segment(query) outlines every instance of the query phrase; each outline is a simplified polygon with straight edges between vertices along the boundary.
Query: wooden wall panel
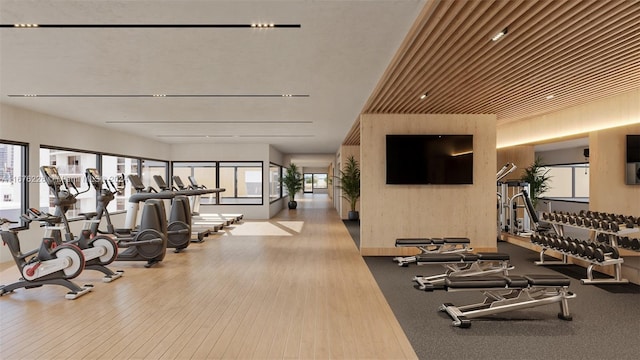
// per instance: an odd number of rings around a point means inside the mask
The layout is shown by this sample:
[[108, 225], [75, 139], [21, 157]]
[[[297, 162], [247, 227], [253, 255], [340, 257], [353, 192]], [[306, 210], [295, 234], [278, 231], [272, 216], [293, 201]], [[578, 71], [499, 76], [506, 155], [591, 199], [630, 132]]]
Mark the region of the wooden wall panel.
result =
[[579, 134], [586, 135], [591, 132], [613, 127], [630, 125], [640, 123], [640, 88], [623, 94], [605, 99], [596, 101], [547, 114], [522, 120], [499, 124], [497, 128], [497, 147], [501, 148], [516, 145], [523, 144], [547, 142], [551, 139], [557, 139], [565, 137], [572, 137]]
[[[496, 158], [495, 143], [496, 115], [418, 114], [400, 115], [366, 114], [361, 116], [361, 163], [362, 177], [361, 224], [361, 254], [366, 255], [386, 255], [403, 253], [394, 247], [396, 237], [430, 237], [463, 236], [470, 238], [475, 249], [496, 249], [495, 218], [495, 172]], [[385, 134], [417, 134], [474, 134], [474, 185], [452, 185], [410, 186], [385, 184]]]
[[497, 168], [496, 172], [506, 164], [511, 163], [515, 164], [517, 167], [515, 171], [507, 176], [504, 180], [518, 179], [521, 178], [524, 173], [524, 169], [531, 165], [534, 160], [534, 145], [520, 145], [501, 149], [498, 149], [497, 154]]
[[635, 125], [594, 132], [590, 134], [590, 174], [589, 178], [590, 186], [590, 210], [595, 211], [619, 213], [629, 215], [640, 216], [640, 185], [625, 185], [626, 134], [640, 134], [640, 124]]

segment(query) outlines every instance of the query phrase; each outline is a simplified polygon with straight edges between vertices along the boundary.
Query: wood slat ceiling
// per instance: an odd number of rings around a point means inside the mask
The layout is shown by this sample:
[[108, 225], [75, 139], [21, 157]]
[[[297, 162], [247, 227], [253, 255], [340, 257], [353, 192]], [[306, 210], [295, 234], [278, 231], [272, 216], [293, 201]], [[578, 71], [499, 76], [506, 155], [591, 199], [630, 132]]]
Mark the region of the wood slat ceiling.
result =
[[[640, 87], [640, 0], [430, 0], [425, 7], [363, 109], [361, 113], [497, 113], [498, 124], [519, 120], [619, 94]], [[345, 139], [345, 144], [359, 144], [359, 126], [355, 126]], [[490, 39], [505, 27], [509, 32], [500, 40], [495, 42]], [[426, 99], [420, 100], [420, 94], [429, 93]]]

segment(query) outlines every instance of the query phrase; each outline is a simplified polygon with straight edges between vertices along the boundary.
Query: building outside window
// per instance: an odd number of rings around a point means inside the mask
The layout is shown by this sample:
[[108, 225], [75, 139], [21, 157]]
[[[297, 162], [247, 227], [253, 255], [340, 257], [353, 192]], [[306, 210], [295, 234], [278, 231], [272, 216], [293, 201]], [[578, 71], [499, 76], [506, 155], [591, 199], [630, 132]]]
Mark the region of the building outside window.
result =
[[[217, 162], [172, 162], [172, 172], [173, 176], [179, 176], [184, 185], [187, 186], [191, 185], [188, 177], [192, 177], [197, 181], [197, 185], [204, 186], [209, 189], [217, 188], [216, 181]], [[216, 198], [215, 194], [205, 196], [201, 197], [201, 204], [216, 204]], [[175, 183], [172, 184], [176, 187]]]
[[19, 221], [21, 215], [26, 209], [26, 192], [28, 181], [26, 174], [26, 156], [27, 146], [22, 144], [7, 143], [0, 141], [0, 217], [6, 218], [12, 221]]
[[269, 194], [270, 202], [272, 202], [281, 198], [282, 198], [282, 166], [275, 164], [271, 163], [269, 170]]
[[111, 212], [116, 211], [122, 211], [126, 210], [126, 204], [130, 195], [136, 192], [131, 186], [128, 177], [131, 174], [138, 174], [139, 164], [139, 159], [121, 156], [103, 155], [101, 163], [101, 176], [115, 186], [120, 191], [115, 195], [115, 199], [109, 204], [107, 209]]
[[[63, 186], [63, 189], [67, 189], [76, 196], [76, 204], [69, 209], [66, 214], [69, 219], [80, 215], [78, 213], [95, 211], [96, 203], [96, 194], [95, 189], [88, 184], [85, 177], [85, 170], [88, 168], [96, 168], [98, 155], [94, 153], [76, 151], [72, 150], [40, 147], [40, 166], [55, 166], [64, 181], [69, 184], [69, 188]], [[54, 196], [47, 183], [43, 180], [39, 184], [40, 192], [40, 210], [51, 213], [55, 213]], [[80, 193], [76, 194], [76, 189]], [[74, 189], [71, 184], [75, 185]]]
[[227, 191], [221, 192], [221, 204], [262, 204], [262, 162], [219, 162], [219, 177], [220, 181], [219, 186]]

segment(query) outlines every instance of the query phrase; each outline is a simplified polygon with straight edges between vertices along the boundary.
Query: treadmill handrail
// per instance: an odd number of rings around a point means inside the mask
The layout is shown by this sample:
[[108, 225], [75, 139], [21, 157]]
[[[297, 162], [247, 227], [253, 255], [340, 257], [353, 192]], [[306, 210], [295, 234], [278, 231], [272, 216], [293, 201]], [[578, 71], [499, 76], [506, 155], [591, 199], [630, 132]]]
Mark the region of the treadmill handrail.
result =
[[173, 192], [169, 191], [161, 191], [163, 192], [151, 193], [137, 193], [130, 195], [128, 202], [133, 203], [143, 202], [147, 200], [154, 199], [172, 199], [177, 195]]

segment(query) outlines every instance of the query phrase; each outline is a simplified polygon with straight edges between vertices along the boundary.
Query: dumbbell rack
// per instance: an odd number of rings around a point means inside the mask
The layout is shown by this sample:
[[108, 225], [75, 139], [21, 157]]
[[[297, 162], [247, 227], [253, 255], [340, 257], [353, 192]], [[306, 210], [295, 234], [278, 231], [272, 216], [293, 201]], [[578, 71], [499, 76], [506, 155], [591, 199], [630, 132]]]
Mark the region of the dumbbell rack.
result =
[[[630, 282], [626, 279], [622, 278], [621, 266], [624, 261], [622, 257], [615, 259], [606, 259], [603, 261], [597, 261], [560, 250], [551, 248], [546, 246], [540, 245], [542, 249], [540, 252], [540, 261], [535, 262], [536, 265], [571, 265], [568, 261], [569, 256], [583, 261], [587, 261], [591, 263], [587, 268], [587, 279], [581, 279], [581, 284], [626, 284]], [[629, 228], [622, 228], [616, 232], [600, 229], [596, 229], [588, 227], [570, 224], [548, 219], [543, 221], [552, 224], [558, 235], [564, 237], [564, 226], [595, 231], [595, 238], [599, 234], [604, 234], [608, 236], [610, 245], [617, 248], [617, 237], [635, 233], [640, 231], [639, 227]], [[614, 272], [614, 277], [606, 279], [594, 279], [592, 274], [594, 265], [603, 266], [613, 266]], [[559, 251], [562, 255], [562, 260], [550, 261], [544, 261], [544, 254], [546, 250]]]

